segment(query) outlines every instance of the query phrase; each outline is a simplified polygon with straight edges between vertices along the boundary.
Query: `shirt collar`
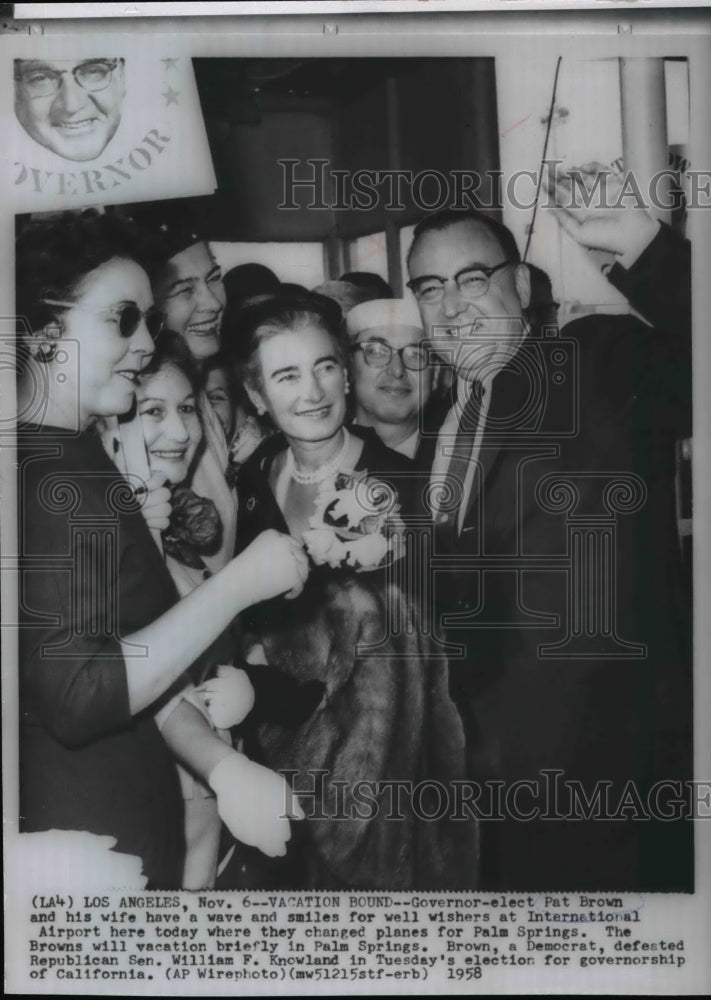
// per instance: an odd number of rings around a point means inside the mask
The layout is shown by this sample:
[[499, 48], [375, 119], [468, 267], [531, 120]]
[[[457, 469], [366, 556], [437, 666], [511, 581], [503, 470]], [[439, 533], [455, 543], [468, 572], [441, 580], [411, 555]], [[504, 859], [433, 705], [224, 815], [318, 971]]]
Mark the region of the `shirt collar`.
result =
[[409, 458], [414, 459], [418, 444], [419, 444], [419, 427], [406, 439], [403, 441], [396, 447], [391, 449]]

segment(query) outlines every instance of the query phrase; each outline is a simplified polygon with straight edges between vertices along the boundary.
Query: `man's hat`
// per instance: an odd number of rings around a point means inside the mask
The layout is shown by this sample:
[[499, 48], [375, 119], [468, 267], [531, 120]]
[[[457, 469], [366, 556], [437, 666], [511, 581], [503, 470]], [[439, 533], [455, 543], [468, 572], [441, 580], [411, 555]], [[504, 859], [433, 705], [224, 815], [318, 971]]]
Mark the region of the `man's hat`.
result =
[[393, 327], [402, 327], [410, 329], [420, 334], [425, 330], [415, 301], [410, 299], [377, 299], [364, 302], [351, 309], [346, 318], [348, 336], [354, 338], [365, 331]]

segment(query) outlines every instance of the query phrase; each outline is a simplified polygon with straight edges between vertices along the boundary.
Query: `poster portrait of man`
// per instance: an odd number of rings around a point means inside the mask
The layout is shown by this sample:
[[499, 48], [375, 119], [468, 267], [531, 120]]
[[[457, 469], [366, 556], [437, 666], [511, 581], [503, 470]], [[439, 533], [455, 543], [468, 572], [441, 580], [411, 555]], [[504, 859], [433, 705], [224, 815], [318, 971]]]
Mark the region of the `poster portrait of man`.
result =
[[101, 155], [119, 127], [125, 93], [124, 59], [99, 57], [78, 60], [66, 59], [14, 59], [14, 106], [17, 119], [24, 129], [35, 141], [58, 155], [73, 161], [91, 161]]
[[4, 155], [0, 160], [0, 187], [12, 191], [16, 211], [39, 211], [104, 205], [108, 200], [115, 204], [162, 196], [186, 197], [214, 192], [215, 180], [190, 59], [134, 45], [128, 54], [124, 43], [103, 36], [63, 45], [50, 38], [37, 48], [27, 46], [14, 50], [2, 74], [6, 85], [0, 88], [0, 128], [5, 139]]

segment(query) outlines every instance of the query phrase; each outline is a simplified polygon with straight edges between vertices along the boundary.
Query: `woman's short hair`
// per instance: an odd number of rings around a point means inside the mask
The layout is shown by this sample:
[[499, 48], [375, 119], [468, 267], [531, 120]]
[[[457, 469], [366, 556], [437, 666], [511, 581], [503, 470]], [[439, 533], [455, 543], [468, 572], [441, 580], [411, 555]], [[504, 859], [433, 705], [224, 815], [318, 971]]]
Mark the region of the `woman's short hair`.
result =
[[240, 313], [238, 336], [239, 351], [237, 358], [238, 372], [245, 385], [253, 389], [262, 389], [261, 371], [259, 361], [259, 348], [262, 343], [281, 333], [292, 332], [296, 335], [300, 329], [309, 326], [317, 326], [331, 336], [339, 357], [345, 365], [346, 347], [340, 321], [340, 311], [334, 311], [333, 304], [323, 300], [321, 296], [309, 294], [300, 296], [277, 295], [253, 305], [246, 305]]
[[142, 236], [132, 223], [114, 214], [103, 214], [90, 210], [82, 213], [68, 212], [23, 224], [19, 230], [16, 243], [16, 314], [19, 334], [39, 330], [57, 318], [57, 307], [45, 305], [42, 300], [73, 301], [78, 284], [89, 274], [104, 264], [116, 258], [130, 259], [146, 269], [148, 251]]

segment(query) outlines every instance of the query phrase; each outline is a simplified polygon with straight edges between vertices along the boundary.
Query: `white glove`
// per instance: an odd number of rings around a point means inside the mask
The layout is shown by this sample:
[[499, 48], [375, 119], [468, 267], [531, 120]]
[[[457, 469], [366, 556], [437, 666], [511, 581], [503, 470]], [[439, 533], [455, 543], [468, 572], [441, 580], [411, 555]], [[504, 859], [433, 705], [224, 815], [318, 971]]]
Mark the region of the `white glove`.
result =
[[245, 672], [229, 665], [218, 665], [217, 676], [206, 681], [196, 688], [196, 693], [200, 698], [214, 727], [218, 729], [229, 729], [243, 721], [253, 707], [255, 695], [250, 680]]
[[304, 813], [288, 785], [281, 775], [255, 763], [237, 752], [230, 752], [213, 769], [207, 781], [216, 794], [218, 813], [225, 824], [235, 838], [246, 845], [256, 847], [269, 857], [284, 856], [291, 833], [289, 819], [304, 819]]

